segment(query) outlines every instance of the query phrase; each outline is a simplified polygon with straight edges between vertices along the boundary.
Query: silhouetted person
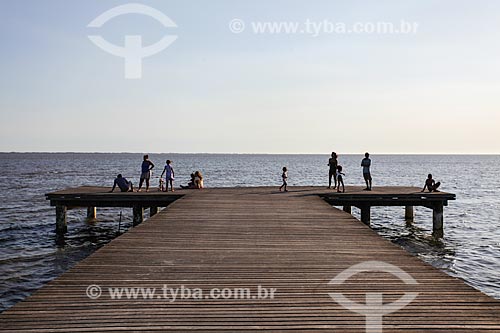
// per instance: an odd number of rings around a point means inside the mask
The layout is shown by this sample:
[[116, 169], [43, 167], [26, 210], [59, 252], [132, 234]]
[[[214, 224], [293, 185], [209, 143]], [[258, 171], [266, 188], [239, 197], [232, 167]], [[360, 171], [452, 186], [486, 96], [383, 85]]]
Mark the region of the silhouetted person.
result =
[[149, 187], [150, 183], [149, 181], [151, 176], [151, 171], [154, 167], [154, 164], [149, 160], [149, 156], [147, 154], [143, 156], [143, 161], [141, 167], [141, 174], [139, 186], [138, 191], [138, 193], [141, 189], [144, 181], [146, 181], [146, 192], [149, 191]]
[[174, 190], [173, 186], [173, 182], [175, 175], [173, 167], [171, 165], [171, 160], [166, 160], [166, 164], [164, 167], [164, 169], [160, 177], [161, 179], [165, 173], [166, 175], [166, 192], [168, 192], [168, 191], [169, 183], [171, 188], [172, 193]]
[[192, 174], [191, 172], [190, 178], [191, 178], [187, 186], [181, 185], [179, 186], [183, 189], [192, 189], [196, 188], [195, 183], [195, 179], [196, 177], [194, 171]]
[[114, 180], [114, 184], [111, 191], [109, 192], [114, 192], [114, 191], [117, 185], [120, 188], [121, 192], [132, 192], [133, 190], [133, 186], [132, 182], [129, 181], [120, 174], [118, 174], [116, 179]]
[[[346, 175], [342, 172], [343, 169], [341, 165], [338, 165], [337, 167], [336, 176], [338, 183], [337, 193], [338, 192], [345, 192], [345, 188], [343, 179], [344, 178], [342, 177]], [[342, 191], [340, 191], [340, 187], [342, 184]]]
[[424, 187], [421, 192], [424, 192], [427, 188], [429, 192], [439, 192], [438, 188], [440, 187], [441, 183], [439, 182], [435, 182], [435, 180], [433, 178], [432, 174], [428, 174], [428, 178], [426, 179]]
[[284, 192], [288, 192], [287, 187], [287, 181], [288, 177], [287, 172], [288, 171], [286, 167], [283, 167], [282, 172], [283, 170], [282, 176], [282, 180], [283, 182], [279, 189], [280, 193], [284, 187]]
[[362, 160], [361, 165], [363, 168], [363, 176], [367, 187], [363, 190], [371, 191], [372, 187], [372, 179], [370, 171], [371, 161], [369, 157], [369, 152], [365, 153], [365, 158]]
[[332, 188], [331, 187], [332, 179], [333, 176], [334, 180], [334, 190], [337, 186], [337, 179], [336, 175], [338, 162], [337, 158], [338, 158], [337, 154], [334, 152], [332, 152], [331, 157], [329, 160], [328, 164], [329, 168], [329, 184], [328, 189]]

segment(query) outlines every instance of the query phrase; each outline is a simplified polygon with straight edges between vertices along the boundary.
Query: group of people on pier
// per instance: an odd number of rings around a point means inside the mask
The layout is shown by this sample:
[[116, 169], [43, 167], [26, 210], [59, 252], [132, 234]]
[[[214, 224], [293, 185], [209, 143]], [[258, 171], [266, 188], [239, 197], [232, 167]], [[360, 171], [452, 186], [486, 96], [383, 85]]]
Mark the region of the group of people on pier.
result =
[[[328, 162], [329, 170], [329, 182], [328, 189], [332, 189], [332, 177], [333, 179], [333, 189], [340, 193], [345, 192], [345, 188], [343, 176], [345, 176], [342, 165], [338, 163], [338, 155], [334, 152], [332, 152]], [[168, 192], [169, 188], [173, 193], [174, 189], [173, 184], [175, 173], [171, 160], [167, 160], [160, 177], [158, 190]], [[146, 192], [149, 190], [152, 171], [155, 166], [149, 159], [149, 155], [144, 155], [142, 164], [139, 185], [137, 192], [140, 192], [144, 183], [146, 186]], [[365, 191], [372, 191], [372, 178], [370, 169], [371, 165], [370, 153], [366, 152], [361, 162], [363, 178], [366, 184]], [[111, 191], [112, 193], [117, 186], [123, 192], [134, 192], [133, 183], [118, 173]], [[191, 178], [186, 186], [181, 185], [182, 189], [203, 189], [203, 177], [200, 171], [191, 172]], [[430, 192], [437, 192], [441, 182], [436, 182], [430, 173], [425, 182], [422, 192], [426, 190]], [[282, 167], [282, 184], [279, 188], [279, 191], [288, 192], [288, 171], [287, 167]]]
[[[334, 152], [332, 152], [331, 157], [328, 162], [329, 170], [329, 184], [328, 189], [330, 189], [332, 184], [332, 177], [334, 180], [334, 185], [333, 189], [337, 189], [337, 192], [345, 192], [345, 187], [343, 179], [344, 173], [342, 172], [343, 168], [338, 162], [338, 155]], [[372, 179], [370, 170], [371, 164], [371, 160], [367, 151], [365, 157], [361, 162], [361, 166], [363, 169], [363, 176], [366, 183], [366, 188], [363, 190], [371, 191], [372, 187]], [[342, 186], [342, 191], [340, 190], [340, 186]]]
[[[170, 186], [170, 191], [175, 192], [173, 184], [175, 173], [171, 160], [166, 160], [165, 165], [161, 174], [159, 182], [159, 190], [161, 191], [168, 192]], [[149, 159], [149, 155], [143, 155], [143, 161], [141, 165], [141, 172], [139, 186], [136, 192], [140, 192], [145, 182], [146, 192], [149, 191], [152, 172], [155, 166], [153, 162]], [[120, 174], [118, 174], [114, 181], [114, 184], [111, 191], [112, 193], [117, 186], [122, 192], [134, 192], [134, 187], [132, 182], [128, 180]], [[201, 189], [204, 187], [203, 182], [203, 176], [200, 171], [191, 172], [191, 178], [186, 186], [181, 185], [181, 188], [186, 189]]]
[[[332, 177], [334, 181], [334, 190], [336, 189], [338, 193], [345, 193], [345, 187], [343, 177], [346, 173], [343, 173], [343, 168], [338, 161], [338, 156], [336, 152], [332, 152], [328, 162], [329, 170], [329, 182], [328, 189], [332, 189]], [[372, 191], [372, 178], [370, 169], [371, 163], [370, 154], [366, 152], [361, 162], [363, 178], [366, 184], [366, 188], [363, 190]], [[441, 183], [434, 180], [432, 174], [429, 174], [425, 182], [424, 187], [421, 192], [427, 190], [430, 192], [439, 192], [438, 188], [440, 187]], [[283, 167], [282, 180], [282, 184], [279, 189], [280, 193], [283, 189], [286, 193], [288, 190], [288, 171], [287, 167]]]

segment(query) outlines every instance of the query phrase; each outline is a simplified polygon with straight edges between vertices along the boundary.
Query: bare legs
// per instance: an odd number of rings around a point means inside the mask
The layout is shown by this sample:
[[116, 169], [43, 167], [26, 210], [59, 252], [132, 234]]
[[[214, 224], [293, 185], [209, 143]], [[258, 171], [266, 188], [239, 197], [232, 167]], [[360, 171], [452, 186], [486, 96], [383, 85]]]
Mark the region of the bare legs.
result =
[[[345, 192], [345, 188], [344, 183], [342, 178], [341, 177], [338, 181], [338, 188], [337, 188], [338, 190], [337, 191], [338, 193], [343, 192]], [[340, 191], [340, 187], [342, 184], [342, 191]]]
[[174, 192], [173, 181], [172, 179], [168, 180], [168, 178], [165, 183], [166, 185], [166, 190], [164, 191], [168, 192], [169, 184], [170, 184], [171, 191]]
[[331, 188], [332, 178], [333, 176], [334, 182], [334, 188], [332, 189], [336, 189], [337, 187], [337, 179], [335, 173], [335, 171], [330, 171], [329, 174], [329, 184], [328, 188], [330, 189]]
[[279, 189], [280, 193], [284, 187], [284, 191], [287, 192], [288, 192], [287, 187], [287, 182], [285, 181], [283, 181], [283, 183]]
[[137, 191], [140, 192], [145, 179], [146, 185], [146, 192], [150, 191], [149, 190], [150, 182], [148, 178], [141, 178], [140, 180], [139, 187]]

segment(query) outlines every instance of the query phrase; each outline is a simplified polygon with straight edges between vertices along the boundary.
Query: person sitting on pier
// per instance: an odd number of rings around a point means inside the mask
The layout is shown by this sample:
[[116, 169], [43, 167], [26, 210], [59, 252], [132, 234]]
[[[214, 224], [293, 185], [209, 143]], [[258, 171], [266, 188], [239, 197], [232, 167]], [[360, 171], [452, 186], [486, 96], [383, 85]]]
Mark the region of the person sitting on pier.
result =
[[426, 179], [424, 187], [421, 192], [424, 192], [426, 189], [427, 188], [429, 192], [439, 192], [438, 188], [440, 187], [441, 183], [439, 182], [435, 182], [435, 180], [433, 178], [432, 174], [428, 174], [428, 178]]
[[147, 154], [143, 156], [143, 161], [141, 167], [141, 172], [140, 181], [139, 185], [138, 192], [140, 192], [144, 181], [146, 181], [146, 192], [148, 192], [150, 183], [151, 171], [154, 167], [154, 164], [149, 160], [149, 156]]
[[183, 189], [194, 189], [196, 188], [195, 183], [195, 172], [191, 173], [190, 178], [191, 178], [187, 186], [181, 185], [179, 186]]
[[116, 179], [114, 180], [114, 184], [111, 191], [109, 192], [114, 192], [114, 191], [117, 185], [120, 188], [121, 192], [132, 192], [133, 190], [133, 185], [131, 181], [129, 181], [120, 174], [118, 174]]
[[[344, 175], [345, 177], [345, 173], [342, 172], [342, 168], [343, 169], [341, 165], [338, 165], [337, 167], [337, 171], [336, 176], [338, 183], [337, 191], [338, 193], [343, 192], [345, 192], [345, 188], [343, 178]], [[342, 185], [342, 191], [340, 191], [340, 185]]]

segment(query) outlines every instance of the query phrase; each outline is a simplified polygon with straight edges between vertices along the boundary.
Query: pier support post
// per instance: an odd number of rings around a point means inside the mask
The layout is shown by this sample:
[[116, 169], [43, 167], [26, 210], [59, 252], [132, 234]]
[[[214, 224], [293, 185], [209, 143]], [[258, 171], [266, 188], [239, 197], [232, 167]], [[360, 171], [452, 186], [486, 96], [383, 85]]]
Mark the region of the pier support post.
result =
[[143, 222], [144, 218], [144, 208], [141, 206], [134, 206], [133, 209], [133, 226], [135, 226]]
[[444, 207], [443, 202], [438, 202], [440, 203], [435, 203], [433, 209], [433, 236], [439, 238], [443, 237], [444, 233], [443, 228], [443, 219], [444, 221], [443, 213], [444, 209], [442, 208]]
[[343, 211], [348, 213], [350, 214], [352, 213], [352, 209], [351, 206], [343, 206]]
[[413, 222], [414, 218], [414, 207], [412, 206], [405, 206], [405, 220], [408, 222]]
[[87, 219], [96, 219], [96, 207], [88, 207], [87, 210]]
[[370, 226], [370, 222], [371, 218], [370, 215], [371, 211], [371, 207], [369, 205], [365, 205], [360, 207], [361, 213], [361, 221], [365, 224], [369, 226]]
[[153, 206], [151, 207], [150, 208], [150, 217], [152, 217], [158, 213], [158, 208], [157, 206]]
[[66, 217], [67, 207], [65, 206], [58, 206], [60, 205], [56, 206], [56, 233], [60, 235], [67, 233], [67, 224]]

